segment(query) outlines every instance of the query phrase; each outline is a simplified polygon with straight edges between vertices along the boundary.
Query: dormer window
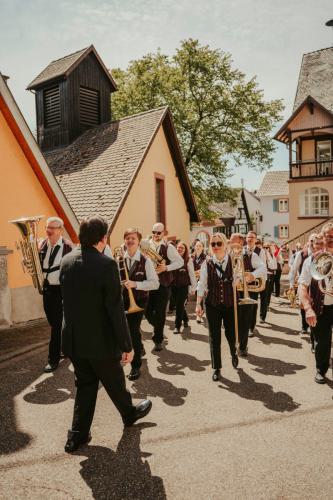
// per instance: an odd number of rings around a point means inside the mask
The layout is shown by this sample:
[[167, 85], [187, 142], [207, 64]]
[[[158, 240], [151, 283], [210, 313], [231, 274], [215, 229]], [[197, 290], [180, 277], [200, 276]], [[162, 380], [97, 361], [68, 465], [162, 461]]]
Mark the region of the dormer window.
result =
[[45, 128], [49, 128], [58, 126], [61, 122], [60, 105], [60, 97], [59, 84], [50, 88], [44, 90], [44, 120]]

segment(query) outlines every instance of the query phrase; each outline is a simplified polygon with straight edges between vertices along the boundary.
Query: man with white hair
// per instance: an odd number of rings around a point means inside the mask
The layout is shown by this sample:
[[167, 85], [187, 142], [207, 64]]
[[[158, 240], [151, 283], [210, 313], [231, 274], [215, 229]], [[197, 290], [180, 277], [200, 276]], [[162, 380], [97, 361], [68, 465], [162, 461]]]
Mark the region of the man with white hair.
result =
[[170, 295], [170, 289], [173, 278], [173, 271], [182, 267], [184, 263], [183, 259], [173, 245], [168, 243], [164, 240], [165, 232], [164, 224], [159, 222], [154, 224], [152, 231], [152, 237], [150, 241], [151, 247], [162, 257], [163, 261], [157, 266], [156, 271], [159, 277], [160, 285], [158, 289], [149, 292], [149, 299], [145, 314], [146, 318], [154, 328], [154, 333], [152, 339], [155, 345], [154, 350], [160, 352], [163, 348], [163, 332], [165, 323], [167, 306]]
[[63, 220], [58, 217], [49, 217], [46, 223], [46, 237], [41, 243], [39, 250], [40, 259], [42, 267], [44, 279], [43, 290], [43, 304], [45, 313], [51, 329], [51, 336], [49, 346], [48, 362], [43, 371], [47, 373], [55, 371], [59, 364], [61, 352], [61, 332], [63, 316], [62, 298], [59, 277], [62, 257], [72, 250], [72, 243], [63, 239], [62, 235], [64, 224]]

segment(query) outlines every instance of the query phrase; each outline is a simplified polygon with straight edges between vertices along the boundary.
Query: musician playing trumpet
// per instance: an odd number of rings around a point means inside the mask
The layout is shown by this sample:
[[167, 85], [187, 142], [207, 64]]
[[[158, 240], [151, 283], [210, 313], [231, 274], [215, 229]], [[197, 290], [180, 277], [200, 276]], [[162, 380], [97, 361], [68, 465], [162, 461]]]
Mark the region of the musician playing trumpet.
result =
[[222, 321], [224, 327], [225, 335], [228, 342], [234, 368], [238, 367], [238, 357], [236, 351], [234, 312], [233, 267], [231, 258], [227, 251], [227, 240], [225, 235], [221, 233], [214, 233], [211, 239], [210, 246], [211, 254], [201, 266], [200, 277], [197, 287], [197, 293], [196, 314], [201, 317], [203, 313], [203, 300], [205, 299], [207, 321], [208, 321], [210, 348], [213, 373], [212, 378], [215, 382], [219, 380], [221, 375], [222, 362], [221, 355], [221, 335]]
[[[248, 247], [244, 247], [245, 239], [243, 235], [239, 233], [235, 233], [231, 235], [230, 242], [230, 248], [232, 253], [234, 249], [240, 251], [244, 267], [246, 284], [249, 285], [259, 278], [261, 278], [264, 282], [266, 279], [266, 266], [255, 251], [250, 251]], [[240, 305], [238, 308], [239, 328], [239, 355], [242, 357], [247, 357], [248, 351], [248, 339], [253, 320], [253, 316], [256, 311], [257, 302], [253, 302]], [[256, 301], [259, 293], [251, 291], [249, 293], [250, 298]], [[240, 297], [243, 297], [243, 292], [240, 292]], [[240, 277], [241, 281], [244, 277]]]
[[[331, 350], [333, 319], [333, 303], [332, 270], [329, 275], [323, 279], [323, 289], [319, 284], [318, 278], [315, 280], [312, 269], [313, 261], [318, 257], [318, 253], [310, 256], [305, 260], [299, 280], [299, 295], [300, 301], [304, 308], [307, 322], [312, 329], [314, 340], [316, 367], [315, 383], [323, 384], [327, 382], [325, 376], [329, 367], [329, 363]], [[333, 256], [333, 223], [328, 223], [323, 227], [322, 234], [323, 232], [324, 251]]]
[[[129, 295], [128, 290], [132, 290], [134, 295], [135, 303], [143, 310], [126, 315], [131, 336], [134, 352], [134, 356], [131, 365], [131, 371], [127, 378], [134, 381], [140, 377], [140, 370], [142, 362], [142, 343], [140, 326], [143, 318], [144, 310], [147, 305], [149, 296], [149, 291], [159, 289], [159, 280], [152, 261], [141, 253], [139, 247], [142, 236], [138, 229], [130, 228], [124, 232], [124, 245], [125, 251], [123, 257], [123, 263], [126, 267], [127, 273], [121, 270], [121, 279], [123, 282], [123, 295], [125, 310], [129, 309]], [[129, 279], [126, 280], [127, 275]]]

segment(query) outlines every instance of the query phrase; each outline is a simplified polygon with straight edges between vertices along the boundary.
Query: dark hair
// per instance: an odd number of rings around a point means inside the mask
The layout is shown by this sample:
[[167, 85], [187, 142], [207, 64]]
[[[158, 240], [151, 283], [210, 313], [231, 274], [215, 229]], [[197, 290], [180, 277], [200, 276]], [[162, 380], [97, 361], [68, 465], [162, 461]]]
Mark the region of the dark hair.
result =
[[96, 216], [85, 218], [81, 223], [79, 230], [79, 239], [82, 247], [91, 247], [99, 243], [106, 235], [108, 231], [108, 224], [102, 217]]
[[140, 243], [141, 239], [142, 239], [142, 235], [137, 228], [135, 228], [129, 227], [124, 233], [123, 239], [124, 238], [125, 240], [127, 236], [131, 234], [136, 234]]
[[180, 245], [184, 246], [185, 247], [185, 251], [183, 257], [184, 263], [187, 264], [189, 260], [189, 250], [187, 245], [184, 241], [180, 240], [179, 242], [178, 240], [177, 246]]

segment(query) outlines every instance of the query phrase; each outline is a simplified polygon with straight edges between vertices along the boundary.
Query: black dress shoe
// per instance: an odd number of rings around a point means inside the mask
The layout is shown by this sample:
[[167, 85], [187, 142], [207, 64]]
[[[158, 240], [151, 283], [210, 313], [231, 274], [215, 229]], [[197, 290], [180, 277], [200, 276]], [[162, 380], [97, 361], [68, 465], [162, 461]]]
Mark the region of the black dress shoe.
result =
[[163, 346], [162, 343], [155, 343], [154, 349], [153, 350], [157, 352], [161, 351], [163, 350]]
[[247, 357], [248, 355], [247, 349], [239, 349], [239, 356], [243, 358]]
[[236, 354], [232, 356], [232, 366], [236, 369], [237, 369], [239, 361], [238, 357]]
[[180, 334], [181, 332], [180, 333], [180, 328], [176, 328], [178, 327], [174, 328], [173, 333], [176, 334]]
[[216, 369], [218, 370], [214, 370], [212, 377], [212, 380], [215, 382], [220, 380], [221, 374], [220, 369]]
[[326, 380], [324, 376], [319, 372], [317, 372], [315, 376], [315, 382], [319, 384], [325, 384], [326, 382]]
[[50, 373], [54, 371], [58, 368], [59, 364], [60, 363], [48, 363], [44, 368], [44, 372], [46, 373]]
[[189, 327], [189, 323], [188, 322], [184, 322], [184, 328], [188, 328]]
[[90, 442], [91, 440], [91, 436], [90, 431], [87, 437], [87, 435], [83, 436], [82, 435], [79, 431], [73, 431], [69, 430], [68, 433], [68, 438], [64, 448], [65, 452], [69, 453], [73, 453], [74, 452], [81, 446]]
[[135, 407], [135, 411], [133, 416], [129, 417], [123, 419], [124, 425], [126, 427], [132, 426], [136, 421], [140, 419], [145, 417], [150, 411], [152, 407], [152, 402], [149, 400], [143, 400]]
[[128, 379], [131, 380], [135, 380], [139, 378], [140, 376], [140, 369], [138, 368], [132, 368], [130, 374], [128, 375]]

